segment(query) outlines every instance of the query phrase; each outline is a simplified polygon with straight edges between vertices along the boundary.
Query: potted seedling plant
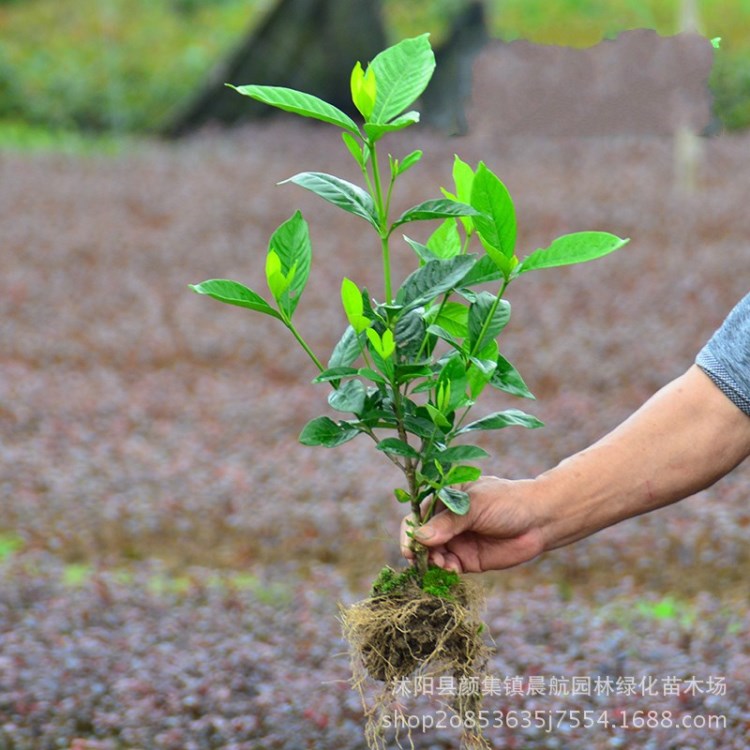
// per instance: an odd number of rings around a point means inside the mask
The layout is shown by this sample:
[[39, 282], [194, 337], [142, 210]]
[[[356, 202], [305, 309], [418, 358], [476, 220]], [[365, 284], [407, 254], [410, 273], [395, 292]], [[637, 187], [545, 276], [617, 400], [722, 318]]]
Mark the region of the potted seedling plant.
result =
[[[361, 185], [324, 172], [303, 172], [286, 179], [370, 224], [382, 267], [382, 289], [367, 290], [344, 276], [340, 286], [343, 334], [328, 357], [319, 357], [301, 336], [294, 319], [310, 273], [312, 253], [308, 225], [298, 210], [271, 235], [264, 263], [269, 294], [260, 294], [233, 280], [213, 279], [191, 286], [200, 294], [275, 318], [298, 342], [318, 371], [314, 381], [326, 387], [329, 412], [305, 424], [298, 439], [305, 445], [333, 448], [362, 435], [404, 475], [402, 485], [394, 489], [395, 500], [410, 510], [416, 526], [425, 523], [441, 508], [465, 515], [471, 499], [461, 486], [481, 476], [475, 463], [489, 454], [470, 440], [475, 433], [517, 426], [536, 429], [543, 423], [523, 410], [512, 408], [471, 419], [471, 410], [489, 387], [523, 399], [534, 398], [514, 366], [503, 355], [497, 340], [510, 321], [511, 308], [504, 296], [508, 286], [532, 271], [593, 260], [622, 247], [627, 241], [606, 232], [593, 231], [565, 235], [519, 259], [516, 246], [517, 225], [513, 202], [504, 184], [483, 161], [473, 167], [456, 156], [452, 165], [453, 187], [394, 216], [391, 201], [401, 176], [421, 162], [420, 149], [402, 156], [383, 155], [380, 144], [387, 136], [418, 123], [419, 113], [410, 109], [426, 88], [436, 65], [427, 34], [400, 42], [380, 53], [365, 68], [358, 62], [351, 73], [351, 93], [360, 121], [315, 96], [283, 87], [248, 85], [234, 87], [241, 94], [285, 111], [325, 122], [339, 130], [341, 139], [362, 173]], [[482, 633], [480, 593], [456, 574], [429, 565], [427, 551], [413, 539], [414, 563], [399, 571], [386, 567], [378, 574], [368, 598], [341, 611], [344, 633], [351, 646], [356, 683], [369, 678], [383, 683], [380, 702], [368, 708], [367, 739], [372, 748], [383, 743], [383, 709], [396, 682], [420, 674], [480, 675], [488, 654]], [[479, 723], [471, 720], [479, 706], [479, 694], [456, 695], [454, 708], [461, 718], [465, 745], [482, 745]], [[391, 271], [391, 254], [396, 248], [414, 255], [414, 270], [396, 286]], [[403, 234], [412, 223], [437, 220], [438, 226], [424, 244]]]

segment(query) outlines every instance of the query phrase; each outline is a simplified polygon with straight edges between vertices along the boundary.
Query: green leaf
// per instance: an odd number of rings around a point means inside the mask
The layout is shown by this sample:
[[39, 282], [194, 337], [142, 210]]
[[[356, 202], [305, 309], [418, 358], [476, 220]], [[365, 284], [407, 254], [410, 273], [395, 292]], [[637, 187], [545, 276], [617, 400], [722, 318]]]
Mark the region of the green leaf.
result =
[[468, 307], [457, 302], [450, 301], [441, 306], [435, 306], [430, 309], [428, 316], [429, 323], [433, 323], [457, 338], [464, 338], [468, 336]]
[[420, 161], [423, 155], [422, 150], [414, 150], [400, 161], [396, 173], [396, 177], [404, 173], [409, 169]]
[[538, 249], [525, 258], [515, 269], [514, 276], [533, 270], [556, 267], [589, 261], [606, 255], [622, 247], [628, 243], [630, 239], [622, 239], [610, 233], [596, 231], [573, 233], [559, 237], [552, 242], [548, 248]]
[[397, 348], [400, 354], [410, 360], [416, 357], [420, 350], [425, 334], [426, 327], [423, 317], [424, 308], [416, 308], [401, 315], [396, 324], [395, 329], [395, 340]]
[[464, 216], [478, 217], [479, 211], [470, 205], [447, 199], [435, 199], [421, 203], [406, 210], [393, 224], [390, 231], [403, 224], [410, 222]]
[[374, 143], [387, 133], [392, 132], [399, 131], [419, 122], [420, 118], [419, 112], [411, 111], [401, 116], [386, 124], [364, 123], [364, 130], [371, 143]]
[[444, 363], [440, 371], [438, 382], [438, 391], [440, 391], [441, 386], [449, 392], [449, 396], [445, 405], [440, 405], [442, 413], [448, 414], [456, 409], [462, 404], [466, 397], [465, 393], [467, 385], [467, 378], [466, 367], [461, 357], [454, 355]]
[[456, 466], [451, 469], [445, 478], [445, 482], [448, 484], [461, 484], [477, 480], [481, 475], [481, 471], [479, 468], [470, 466]]
[[226, 84], [241, 94], [282, 110], [302, 116], [319, 120], [335, 125], [354, 134], [359, 134], [359, 130], [355, 122], [346, 114], [334, 106], [315, 96], [284, 87], [257, 85], [234, 86]]
[[366, 378], [375, 383], [380, 384], [386, 384], [387, 382], [379, 372], [367, 367], [363, 367], [365, 368], [361, 368], [357, 371], [360, 376]]
[[427, 328], [427, 332], [446, 342], [459, 352], [466, 351], [463, 343], [455, 338], [451, 333], [437, 325], [431, 325]]
[[446, 219], [433, 233], [427, 241], [426, 245], [436, 258], [449, 259], [462, 253], [462, 245], [455, 219]]
[[521, 376], [512, 364], [506, 359], [502, 355], [498, 355], [496, 368], [490, 380], [490, 385], [497, 389], [516, 396], [529, 399], [536, 399], [530, 391]]
[[444, 487], [437, 492], [439, 498], [445, 506], [449, 510], [458, 515], [465, 515], [468, 511], [470, 507], [470, 497], [467, 493], [457, 489], [449, 487]]
[[340, 366], [342, 367], [329, 368], [320, 373], [312, 382], [315, 383], [327, 382], [339, 380], [346, 377], [350, 377], [359, 374], [359, 370], [356, 368], [345, 366]]
[[386, 329], [381, 336], [372, 328], [368, 328], [365, 332], [374, 350], [382, 359], [387, 360], [392, 356], [395, 350], [395, 341], [393, 333], [390, 329]]
[[504, 277], [503, 271], [499, 269], [496, 263], [488, 256], [482, 256], [466, 276], [461, 284], [465, 287], [472, 287], [480, 284], [497, 281]]
[[404, 241], [405, 240], [415, 252], [419, 259], [423, 263], [438, 259], [436, 255], [425, 245], [414, 240], [403, 234]]
[[438, 427], [444, 429], [448, 429], [452, 426], [450, 422], [442, 412], [431, 404], [427, 403], [425, 407], [433, 423]]
[[468, 318], [469, 342], [472, 353], [479, 351], [491, 341], [500, 333], [510, 320], [511, 308], [510, 303], [502, 298], [492, 312], [497, 298], [489, 292], [481, 292], [470, 306]]
[[341, 338], [334, 348], [328, 363], [328, 368], [346, 367], [352, 365], [359, 357], [361, 353], [361, 346], [359, 337], [352, 327], [348, 326]]
[[372, 113], [375, 104], [377, 85], [374, 72], [370, 67], [365, 75], [365, 73], [360, 62], [357, 62], [352, 71], [350, 79], [350, 85], [352, 100], [358, 110], [366, 120]]
[[256, 293], [238, 282], [221, 279], [211, 279], [189, 287], [198, 294], [206, 295], [224, 303], [246, 308], [269, 315], [280, 320], [282, 316]]
[[442, 451], [430, 455], [443, 463], [451, 463], [463, 461], [470, 461], [483, 459], [489, 457], [490, 454], [481, 447], [472, 445], [461, 445], [450, 447]]
[[418, 306], [430, 301], [461, 284], [462, 280], [476, 261], [475, 256], [462, 255], [448, 260], [432, 260], [410, 274], [404, 281], [397, 293], [397, 301], [406, 306]]
[[535, 417], [517, 409], [509, 409], [502, 412], [497, 412], [489, 415], [469, 424], [459, 430], [457, 434], [462, 434], [479, 430], [483, 431], [500, 429], [509, 426], [520, 426], [532, 429], [543, 426], [543, 423]]
[[391, 454], [415, 459], [419, 457], [419, 453], [411, 446], [407, 443], [395, 437], [390, 437], [379, 442], [376, 447], [379, 450]]
[[373, 123], [385, 124], [398, 115], [417, 100], [427, 86], [435, 68], [435, 58], [429, 42], [428, 33], [417, 37], [404, 40], [378, 54], [369, 65], [374, 71], [377, 84], [377, 91], [375, 105], [369, 121]]
[[400, 488], [394, 489], [394, 494], [398, 502], [403, 503], [411, 503], [411, 495], [407, 491]]
[[292, 182], [316, 194], [328, 202], [366, 220], [378, 230], [377, 212], [372, 198], [367, 192], [358, 186], [335, 176], [324, 173], [314, 172], [302, 172], [280, 183]]
[[359, 434], [359, 430], [345, 423], [338, 424], [325, 415], [312, 420], [303, 428], [298, 441], [304, 445], [311, 446], [335, 447], [349, 441]]
[[513, 202], [505, 185], [488, 169], [484, 163], [480, 162], [472, 183], [471, 205], [481, 213], [473, 219], [474, 225], [482, 240], [499, 251], [507, 258], [511, 258], [514, 254], [516, 240], [517, 226]]
[[363, 315], [364, 305], [362, 293], [354, 282], [345, 277], [342, 281], [341, 290], [341, 297], [343, 306], [349, 322], [354, 329], [356, 333], [360, 333], [370, 326], [370, 321], [367, 317]]
[[348, 132], [343, 132], [341, 135], [344, 143], [354, 159], [362, 167], [366, 162], [365, 155], [365, 151], [362, 143]]
[[458, 200], [467, 203], [471, 203], [472, 188], [475, 174], [474, 171], [469, 164], [461, 160], [458, 156], [454, 154], [454, 160], [452, 174], [454, 182], [456, 195]]
[[275, 252], [278, 256], [287, 287], [277, 299], [281, 308], [285, 310], [290, 319], [293, 314], [309, 278], [312, 256], [312, 251], [308, 225], [301, 213], [297, 211], [292, 217], [278, 227], [272, 235], [269, 241], [269, 252]]
[[337, 411], [353, 413], [357, 415], [361, 413], [365, 405], [366, 393], [364, 386], [359, 380], [350, 380], [336, 389], [330, 392], [328, 399], [328, 403], [330, 407]]

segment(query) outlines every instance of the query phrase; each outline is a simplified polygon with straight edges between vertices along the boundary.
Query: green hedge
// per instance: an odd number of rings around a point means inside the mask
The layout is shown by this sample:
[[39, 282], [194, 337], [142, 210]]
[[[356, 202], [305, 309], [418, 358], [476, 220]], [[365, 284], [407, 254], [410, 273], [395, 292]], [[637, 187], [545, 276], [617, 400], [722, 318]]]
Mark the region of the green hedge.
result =
[[[273, 4], [275, 0], [21, 0], [0, 0], [0, 120], [31, 123], [43, 127], [123, 132], [156, 131], [201, 82], [213, 66]], [[503, 39], [528, 38], [539, 42], [587, 46], [627, 28], [651, 27], [666, 35], [677, 31], [679, 0], [487, 0], [493, 34]], [[717, 114], [727, 128], [743, 128], [750, 124], [750, 1], [714, 0], [700, 3], [705, 34], [723, 37], [723, 49], [717, 53], [712, 83]], [[386, 24], [393, 39], [431, 29], [436, 43], [446, 34], [452, 20], [467, 0], [383, 0]]]

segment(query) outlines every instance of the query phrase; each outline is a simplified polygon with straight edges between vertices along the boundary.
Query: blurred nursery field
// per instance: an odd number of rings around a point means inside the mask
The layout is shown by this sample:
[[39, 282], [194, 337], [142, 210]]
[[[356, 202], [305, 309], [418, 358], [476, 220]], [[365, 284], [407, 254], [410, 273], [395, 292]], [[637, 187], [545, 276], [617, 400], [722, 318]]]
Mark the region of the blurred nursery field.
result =
[[[323, 357], [345, 327], [337, 290], [343, 273], [362, 285], [377, 284], [378, 252], [360, 222], [279, 181], [301, 170], [321, 169], [357, 179], [332, 132], [282, 119], [220, 135], [205, 135], [177, 145], [145, 144], [113, 155], [1, 154], [0, 159], [0, 431], [0, 746], [1, 750], [181, 748], [364, 748], [361, 707], [348, 682], [348, 663], [338, 631], [337, 602], [362, 597], [382, 561], [398, 562], [396, 537], [401, 511], [390, 494], [397, 477], [388, 462], [358, 441], [330, 451], [300, 447], [295, 438], [306, 420], [324, 411], [325, 386], [311, 384], [314, 369], [275, 322], [198, 297], [186, 285], [212, 277], [229, 277], [262, 289], [266, 238], [298, 206], [310, 222], [314, 248], [311, 282], [301, 303], [316, 321], [302, 332]], [[730, 135], [706, 141], [696, 192], [683, 193], [673, 186], [673, 144], [669, 138], [492, 139], [490, 134], [450, 140], [420, 130], [390, 141], [394, 154], [424, 147], [426, 160], [409, 174], [396, 200], [406, 206], [435, 195], [424, 186], [448, 185], [453, 152], [472, 162], [482, 157], [508, 185], [518, 208], [522, 255], [567, 231], [602, 228], [632, 239], [628, 248], [588, 266], [544, 272], [510, 289], [513, 317], [501, 344], [539, 399], [528, 408], [548, 424], [542, 431], [509, 429], [486, 441], [486, 472], [521, 478], [543, 470], [612, 428], [655, 390], [689, 366], [699, 348], [748, 286], [750, 139]], [[511, 571], [483, 576], [488, 592], [487, 622], [497, 649], [489, 668], [501, 687], [486, 699], [489, 711], [592, 710], [627, 719], [638, 711], [658, 711], [661, 724], [642, 727], [581, 726], [492, 728], [487, 733], [496, 748], [745, 748], [750, 727], [750, 666], [748, 465], [699, 496]], [[527, 691], [530, 676], [612, 678], [612, 692], [571, 694]], [[418, 748], [455, 748], [457, 733], [449, 727], [412, 736]], [[679, 687], [643, 694], [643, 678]], [[411, 263], [405, 244], [395, 265], [402, 276]], [[510, 405], [499, 396], [486, 409]]]

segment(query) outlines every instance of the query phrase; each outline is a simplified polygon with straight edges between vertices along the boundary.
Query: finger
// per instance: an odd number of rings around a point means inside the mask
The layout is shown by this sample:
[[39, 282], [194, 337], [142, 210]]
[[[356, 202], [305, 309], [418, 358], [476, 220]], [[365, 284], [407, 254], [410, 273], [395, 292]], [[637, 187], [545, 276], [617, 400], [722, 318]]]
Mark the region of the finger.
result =
[[421, 543], [428, 547], [434, 547], [446, 544], [449, 541], [455, 536], [465, 531], [469, 524], [467, 516], [460, 516], [446, 510], [437, 514], [427, 523], [419, 527], [414, 530], [414, 538]]

